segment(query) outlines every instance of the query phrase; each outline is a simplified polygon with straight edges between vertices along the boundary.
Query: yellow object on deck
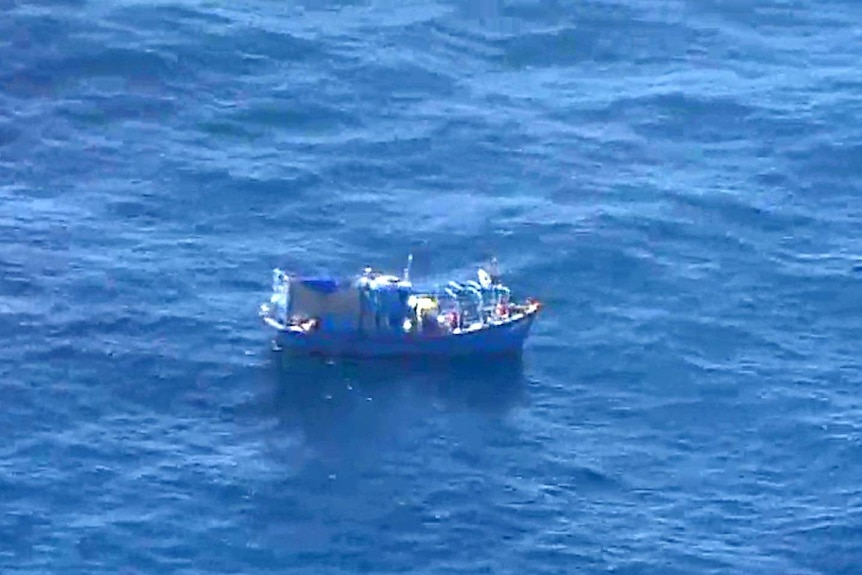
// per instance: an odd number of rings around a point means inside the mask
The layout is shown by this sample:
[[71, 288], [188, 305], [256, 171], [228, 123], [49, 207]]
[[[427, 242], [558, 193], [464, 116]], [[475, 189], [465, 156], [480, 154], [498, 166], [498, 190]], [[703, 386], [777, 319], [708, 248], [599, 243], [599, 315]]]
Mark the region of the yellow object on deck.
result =
[[417, 299], [416, 306], [416, 312], [418, 316], [420, 316], [426, 313], [437, 309], [438, 305], [434, 298], [428, 297], [421, 297]]

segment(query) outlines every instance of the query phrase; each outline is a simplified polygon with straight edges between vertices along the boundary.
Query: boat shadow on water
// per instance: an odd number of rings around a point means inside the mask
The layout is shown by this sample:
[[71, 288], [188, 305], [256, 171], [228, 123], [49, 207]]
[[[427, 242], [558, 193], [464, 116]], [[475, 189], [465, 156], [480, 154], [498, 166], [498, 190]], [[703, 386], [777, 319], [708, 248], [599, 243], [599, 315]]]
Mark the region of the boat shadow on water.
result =
[[334, 393], [360, 391], [372, 400], [384, 400], [388, 397], [395, 397], [407, 391], [416, 392], [432, 400], [440, 400], [457, 407], [495, 411], [504, 410], [519, 400], [526, 384], [523, 359], [519, 356], [506, 356], [448, 359], [332, 359], [276, 353], [273, 365], [274, 376], [284, 399], [307, 400], [314, 402], [320, 399], [331, 400]]
[[271, 368], [271, 394], [267, 400], [269, 413], [287, 427], [299, 427], [310, 437], [335, 439], [337, 435], [350, 442], [360, 436], [398, 434], [406, 432], [421, 419], [448, 412], [502, 415], [525, 401], [525, 390], [528, 384], [521, 356], [490, 356], [479, 358], [449, 359], [331, 359], [274, 352]]

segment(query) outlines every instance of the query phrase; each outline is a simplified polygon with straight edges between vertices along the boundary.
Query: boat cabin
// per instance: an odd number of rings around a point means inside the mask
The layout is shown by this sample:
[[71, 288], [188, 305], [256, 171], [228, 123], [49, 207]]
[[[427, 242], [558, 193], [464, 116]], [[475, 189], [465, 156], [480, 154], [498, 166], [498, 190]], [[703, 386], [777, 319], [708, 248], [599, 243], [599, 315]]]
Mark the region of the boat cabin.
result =
[[366, 268], [363, 274], [350, 280], [321, 277], [290, 277], [278, 268], [273, 273], [273, 294], [270, 302], [271, 316], [285, 327], [294, 326], [309, 331], [376, 334], [397, 332], [430, 334], [455, 332], [470, 326], [476, 327], [505, 320], [511, 311], [510, 290], [498, 282], [494, 282], [484, 269], [479, 271], [479, 281], [449, 282], [445, 285], [429, 289], [419, 289], [410, 282], [407, 273], [402, 277], [378, 273]]

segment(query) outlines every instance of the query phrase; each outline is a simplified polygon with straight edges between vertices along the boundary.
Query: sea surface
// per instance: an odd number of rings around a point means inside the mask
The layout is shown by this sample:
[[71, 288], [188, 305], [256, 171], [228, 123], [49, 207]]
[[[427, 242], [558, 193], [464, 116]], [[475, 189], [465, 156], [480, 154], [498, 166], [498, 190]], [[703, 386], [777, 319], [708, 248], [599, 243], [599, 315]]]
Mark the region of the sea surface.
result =
[[[472, 0], [266, 1], [0, 0], [0, 570], [1, 574], [567, 574], [572, 573], [841, 575], [862, 572], [862, 4], [854, 0]], [[352, 274], [367, 265], [398, 273], [414, 253], [413, 277], [470, 279], [493, 256], [517, 297], [534, 296], [546, 304], [519, 360], [415, 363], [305, 360], [276, 353], [256, 311], [269, 296], [272, 267], [311, 273]]]

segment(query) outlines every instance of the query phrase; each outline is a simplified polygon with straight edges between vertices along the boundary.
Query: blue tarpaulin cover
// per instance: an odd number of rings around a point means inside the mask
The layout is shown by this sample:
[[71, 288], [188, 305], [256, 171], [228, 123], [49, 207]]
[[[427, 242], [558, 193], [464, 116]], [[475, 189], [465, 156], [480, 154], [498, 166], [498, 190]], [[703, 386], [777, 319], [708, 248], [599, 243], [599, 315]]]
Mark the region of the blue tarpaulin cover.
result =
[[312, 290], [322, 293], [329, 294], [337, 291], [343, 286], [339, 280], [330, 278], [303, 278], [299, 280], [302, 285]]

